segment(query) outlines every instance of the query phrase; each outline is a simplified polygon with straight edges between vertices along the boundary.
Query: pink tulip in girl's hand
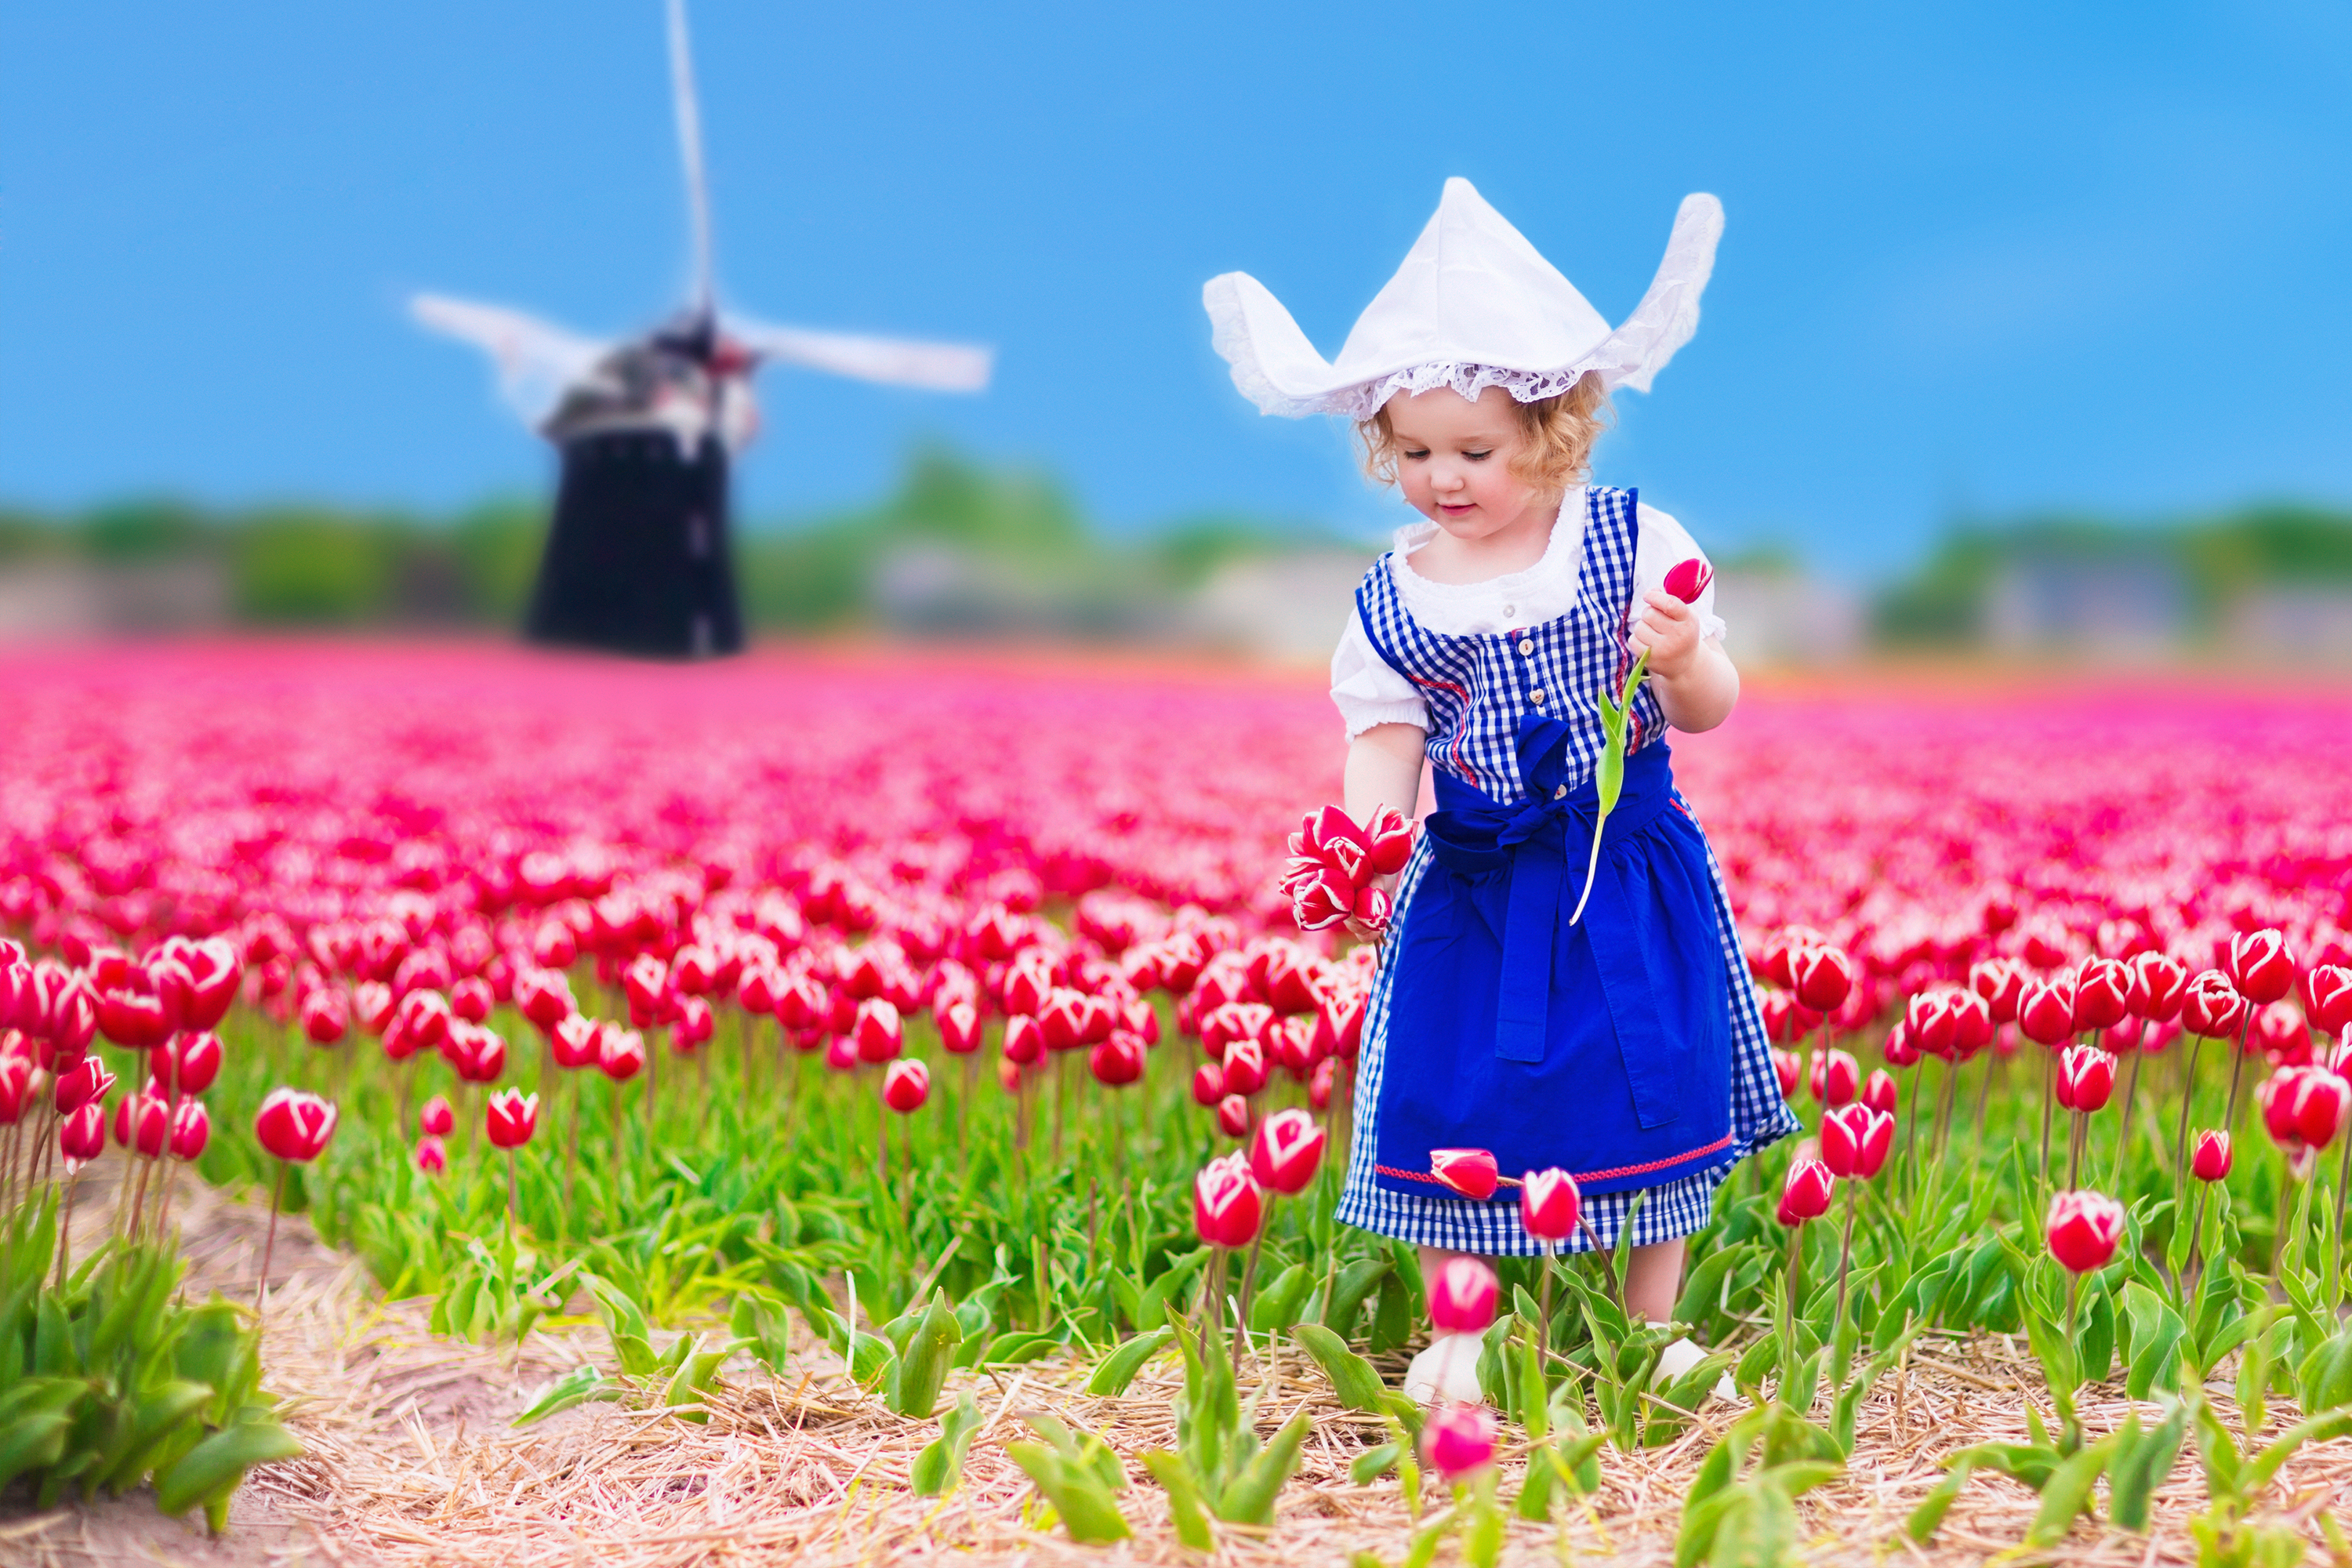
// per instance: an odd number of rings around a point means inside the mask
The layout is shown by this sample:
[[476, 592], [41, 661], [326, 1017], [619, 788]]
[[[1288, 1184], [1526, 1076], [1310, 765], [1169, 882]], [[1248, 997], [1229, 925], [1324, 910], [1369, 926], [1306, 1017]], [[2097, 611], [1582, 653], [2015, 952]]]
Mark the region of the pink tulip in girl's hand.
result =
[[1695, 604], [1713, 581], [1712, 566], [1702, 558], [1693, 557], [1681, 562], [1668, 571], [1664, 580], [1664, 591], [1687, 605]]

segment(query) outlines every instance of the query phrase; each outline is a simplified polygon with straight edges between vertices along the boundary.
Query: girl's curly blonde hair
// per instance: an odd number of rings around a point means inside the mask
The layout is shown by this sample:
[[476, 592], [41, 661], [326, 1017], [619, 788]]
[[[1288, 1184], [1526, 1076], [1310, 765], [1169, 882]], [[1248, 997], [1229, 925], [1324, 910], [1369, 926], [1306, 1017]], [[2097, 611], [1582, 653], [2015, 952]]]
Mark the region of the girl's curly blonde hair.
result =
[[[1587, 372], [1564, 394], [1528, 403], [1513, 403], [1523, 442], [1509, 464], [1515, 476], [1541, 491], [1559, 491], [1588, 477], [1590, 451], [1608, 423], [1608, 399], [1598, 373]], [[1369, 417], [1355, 422], [1364, 471], [1380, 483], [1392, 485], [1397, 482], [1398, 447], [1386, 405]]]

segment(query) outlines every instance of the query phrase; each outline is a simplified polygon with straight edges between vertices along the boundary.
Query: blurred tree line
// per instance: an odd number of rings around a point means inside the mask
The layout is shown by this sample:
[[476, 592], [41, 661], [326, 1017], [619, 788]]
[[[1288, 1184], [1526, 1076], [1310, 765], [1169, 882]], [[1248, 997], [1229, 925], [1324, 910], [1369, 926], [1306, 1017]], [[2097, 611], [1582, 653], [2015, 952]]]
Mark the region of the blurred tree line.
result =
[[1919, 571], [1886, 589], [1876, 600], [1874, 628], [1882, 642], [1918, 646], [1967, 644], [1984, 637], [1989, 605], [2004, 576], [2022, 572], [2094, 576], [2102, 574], [2157, 574], [2178, 587], [2185, 634], [2210, 633], [2226, 608], [2259, 588], [2282, 585], [2352, 594], [2352, 511], [2275, 503], [2156, 526], [2135, 526], [2080, 515], [2036, 518], [2001, 525], [1969, 523], [1955, 527]]
[[[1315, 546], [1349, 547], [1310, 526], [1232, 517], [1190, 518], [1132, 539], [1114, 540], [1090, 525], [1064, 487], [1044, 472], [989, 468], [941, 448], [914, 453], [893, 493], [873, 506], [767, 524], [737, 518], [732, 536], [740, 590], [751, 621], [768, 629], [837, 629], [879, 614], [952, 630], [1043, 625], [1068, 632], [1129, 630], [1170, 598], [1192, 590], [1228, 560]], [[546, 501], [499, 500], [446, 518], [312, 504], [214, 510], [170, 500], [131, 500], [64, 516], [0, 510], [0, 571], [42, 562], [124, 568], [201, 560], [225, 574], [230, 614], [242, 625], [318, 627], [429, 624], [500, 626], [519, 622], [531, 590], [548, 522]]]

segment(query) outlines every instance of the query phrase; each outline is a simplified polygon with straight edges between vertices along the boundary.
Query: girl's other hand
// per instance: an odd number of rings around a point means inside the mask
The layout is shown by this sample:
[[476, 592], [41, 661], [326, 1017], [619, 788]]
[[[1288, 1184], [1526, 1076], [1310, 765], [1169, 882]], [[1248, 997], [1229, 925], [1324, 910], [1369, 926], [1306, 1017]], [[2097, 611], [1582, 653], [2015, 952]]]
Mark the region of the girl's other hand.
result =
[[1676, 680], [1691, 668], [1702, 644], [1700, 622], [1695, 607], [1663, 591], [1653, 591], [1645, 595], [1646, 611], [1632, 628], [1631, 641], [1635, 650], [1649, 650], [1648, 671], [1668, 683]]

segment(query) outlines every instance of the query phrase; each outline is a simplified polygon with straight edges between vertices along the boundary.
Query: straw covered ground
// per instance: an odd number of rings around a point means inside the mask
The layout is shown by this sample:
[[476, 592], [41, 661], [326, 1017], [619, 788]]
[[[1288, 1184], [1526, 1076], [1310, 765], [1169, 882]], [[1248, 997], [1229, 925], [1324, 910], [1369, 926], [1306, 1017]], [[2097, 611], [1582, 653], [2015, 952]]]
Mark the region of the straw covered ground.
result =
[[[911, 1460], [937, 1426], [896, 1417], [857, 1393], [827, 1350], [804, 1343], [786, 1380], [739, 1364], [700, 1425], [611, 1405], [581, 1407], [520, 1432], [507, 1425], [540, 1385], [604, 1348], [593, 1324], [533, 1333], [519, 1354], [430, 1334], [425, 1302], [375, 1300], [354, 1263], [322, 1246], [297, 1216], [279, 1225], [264, 1362], [308, 1457], [257, 1470], [237, 1500], [229, 1535], [208, 1542], [197, 1523], [160, 1519], [146, 1494], [42, 1514], [0, 1508], [0, 1564], [77, 1568], [120, 1563], [261, 1565], [499, 1563], [535, 1568], [593, 1563], [620, 1568], [791, 1562], [828, 1568], [943, 1557], [1043, 1563], [1182, 1562], [1160, 1494], [1133, 1457], [1173, 1443], [1174, 1358], [1159, 1361], [1118, 1401], [1079, 1394], [1085, 1366], [1047, 1363], [982, 1373], [972, 1382], [986, 1416], [960, 1490], [943, 1502], [913, 1498], [905, 1486]], [[2024, 1391], [2037, 1377], [2021, 1347], [1982, 1339], [1925, 1342], [1864, 1407], [1857, 1456], [1846, 1475], [1801, 1501], [1813, 1562], [1975, 1563], [2021, 1541], [2037, 1500], [2015, 1482], [1981, 1476], [1966, 1489], [1930, 1550], [1903, 1541], [1899, 1522], [1941, 1475], [1937, 1458], [1977, 1441], [2025, 1437]], [[1227, 1533], [1221, 1556], [1240, 1565], [1339, 1562], [1360, 1551], [1401, 1562], [1409, 1521], [1395, 1479], [1353, 1487], [1346, 1469], [1377, 1429], [1336, 1406], [1320, 1377], [1295, 1350], [1258, 1373], [1273, 1384], [1260, 1411], [1268, 1430], [1302, 1407], [1316, 1415], [1314, 1434], [1270, 1534]], [[1060, 1535], [1003, 1448], [1034, 1408], [1097, 1429], [1131, 1462], [1124, 1508], [1137, 1536], [1113, 1549], [1077, 1547]], [[1566, 1548], [1586, 1561], [1667, 1564], [1685, 1486], [1732, 1413], [1719, 1409], [1674, 1447], [1633, 1456], [1603, 1453], [1603, 1490], [1570, 1521]], [[180, 1192], [194, 1291], [251, 1292], [266, 1215], [206, 1190]], [[2159, 1496], [2152, 1540], [2079, 1528], [2053, 1560], [2106, 1565], [2194, 1561], [2182, 1521], [2203, 1498], [2193, 1458], [2185, 1454]], [[2352, 1442], [2307, 1447], [2287, 1469], [2274, 1501], [2320, 1542], [2315, 1516], [2352, 1488]], [[104, 1163], [85, 1174], [76, 1231], [108, 1224], [113, 1172]], [[1514, 1521], [1506, 1562], [1557, 1561], [1557, 1531]], [[2084, 1400], [2085, 1424], [2095, 1433], [2121, 1423], [2128, 1404], [2111, 1389]]]

